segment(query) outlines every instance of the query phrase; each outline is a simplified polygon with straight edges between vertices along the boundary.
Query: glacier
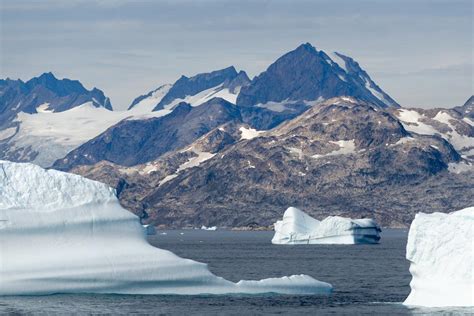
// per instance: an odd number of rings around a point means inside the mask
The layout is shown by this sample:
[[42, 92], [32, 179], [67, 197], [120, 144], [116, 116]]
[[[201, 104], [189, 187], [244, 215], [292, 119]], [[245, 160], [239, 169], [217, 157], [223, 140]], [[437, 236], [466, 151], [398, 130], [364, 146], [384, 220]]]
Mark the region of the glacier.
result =
[[276, 222], [274, 226], [275, 233], [271, 243], [276, 244], [371, 244], [379, 242], [381, 229], [373, 219], [353, 219], [336, 216], [330, 216], [320, 221], [310, 216], [299, 209], [294, 207], [289, 207], [285, 212], [282, 220]]
[[474, 264], [473, 260], [474, 246], [474, 207], [469, 207], [458, 211], [447, 214], [441, 213], [434, 213], [430, 214], [418, 213], [410, 226], [406, 252], [406, 257], [410, 262], [410, 272], [412, 275], [411, 292], [403, 304], [430, 307], [465, 306], [474, 306], [474, 282], [473, 278]]
[[146, 241], [146, 230], [140, 223], [138, 217], [121, 207], [113, 189], [104, 184], [75, 175], [52, 170], [46, 170], [34, 164], [0, 161], [0, 295], [43, 295], [59, 293], [166, 294], [190, 295], [199, 294], [227, 294], [236, 293], [253, 294], [270, 293], [293, 294], [330, 294], [333, 286], [306, 275], [294, 275], [287, 277], [266, 279], [258, 281], [242, 281], [234, 283], [211, 273], [206, 264], [179, 257], [172, 252], [153, 247]]

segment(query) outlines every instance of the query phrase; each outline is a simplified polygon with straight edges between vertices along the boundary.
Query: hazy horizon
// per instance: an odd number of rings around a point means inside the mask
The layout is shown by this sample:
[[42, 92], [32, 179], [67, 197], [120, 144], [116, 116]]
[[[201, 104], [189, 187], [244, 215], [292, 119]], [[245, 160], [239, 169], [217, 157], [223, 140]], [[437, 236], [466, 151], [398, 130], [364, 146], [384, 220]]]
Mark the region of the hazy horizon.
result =
[[64, 77], [81, 81], [86, 88], [98, 87], [110, 98], [115, 109], [125, 109], [136, 97], [167, 83], [173, 83], [182, 75], [190, 76], [234, 65], [237, 70], [245, 70], [251, 78], [263, 71], [280, 56], [306, 42], [327, 52], [336, 51], [354, 58], [379, 86], [403, 106], [432, 107], [450, 107], [462, 104], [473, 94], [472, 1], [357, 1], [298, 1], [294, 2], [274, 1], [203, 1], [198, 3], [191, 1], [129, 1], [119, 0], [85, 1], [7, 1], [0, 2], [1, 18], [0, 77], [26, 80], [51, 70], [59, 79]]

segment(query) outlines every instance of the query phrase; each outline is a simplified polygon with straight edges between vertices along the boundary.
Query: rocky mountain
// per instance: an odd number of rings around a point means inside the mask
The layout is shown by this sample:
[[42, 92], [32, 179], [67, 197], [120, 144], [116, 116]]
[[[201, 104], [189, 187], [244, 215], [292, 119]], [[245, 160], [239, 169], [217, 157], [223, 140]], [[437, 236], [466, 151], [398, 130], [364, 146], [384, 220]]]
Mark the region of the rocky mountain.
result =
[[237, 100], [238, 106], [250, 106], [257, 105], [277, 110], [290, 106], [295, 103], [324, 100], [339, 96], [351, 96], [371, 103], [381, 107], [398, 106], [396, 102], [376, 85], [365, 71], [351, 58], [338, 53], [334, 53], [329, 55], [322, 51], [318, 51], [311, 44], [306, 43], [279, 58], [262, 73], [253, 79], [249, 85], [242, 88]]
[[448, 141], [439, 135], [422, 135], [405, 129], [404, 125], [391, 110], [384, 110], [375, 105], [351, 98], [344, 97], [328, 100], [269, 131], [257, 131], [246, 125], [233, 124], [216, 128], [181, 150], [164, 155], [154, 162], [132, 167], [123, 167], [104, 162], [91, 166], [76, 167], [71, 171], [120, 187], [122, 203], [138, 214], [148, 214], [150, 222], [157, 226], [172, 227], [199, 227], [203, 225], [216, 225], [220, 227], [265, 227], [271, 225], [281, 214], [288, 205], [300, 206], [317, 219], [337, 214], [352, 217], [373, 217], [385, 226], [400, 227], [408, 225], [416, 212], [428, 209], [432, 211], [446, 211], [468, 205], [474, 192], [474, 175], [472, 162], [460, 155]]
[[175, 106], [181, 102], [186, 102], [193, 106], [198, 106], [208, 101], [213, 98], [222, 98], [231, 103], [236, 103], [236, 99], [242, 87], [248, 85], [250, 80], [244, 71], [237, 72], [233, 66], [208, 73], [201, 73], [189, 78], [184, 75], [173, 84], [166, 84], [144, 95], [137, 97], [128, 108], [129, 110], [140, 108], [150, 111], [172, 110]]
[[67, 170], [79, 165], [87, 165], [94, 164], [103, 160], [126, 166], [131, 166], [150, 161], [155, 159], [167, 152], [181, 148], [191, 143], [199, 137], [213, 129], [227, 122], [234, 121], [241, 121], [241, 115], [234, 105], [220, 98], [214, 98], [201, 105], [194, 107], [184, 102], [180, 103], [170, 114], [160, 117], [141, 120], [124, 120], [108, 129], [103, 133], [72, 151], [64, 158], [59, 160], [52, 166], [57, 169]]
[[100, 89], [94, 88], [88, 91], [79, 81], [66, 79], [58, 79], [50, 72], [23, 82], [22, 80], [0, 79], [0, 126], [10, 123], [11, 119], [15, 117], [17, 113], [22, 112], [31, 114], [37, 112], [40, 106], [42, 111], [62, 112], [83, 104], [89, 102], [96, 107], [102, 107], [112, 111], [112, 106], [109, 100]]
[[455, 107], [454, 110], [458, 112], [461, 116], [464, 116], [472, 120], [474, 120], [474, 95], [473, 95], [461, 106]]
[[58, 79], [51, 73], [45, 73], [40, 76], [27, 81], [6, 79], [0, 81], [0, 158], [13, 161], [32, 162], [45, 167], [49, 166], [56, 160], [78, 145], [88, 140], [105, 129], [108, 124], [113, 124], [122, 119], [113, 113], [110, 101], [101, 90], [95, 88], [89, 91], [78, 81], [67, 79]]

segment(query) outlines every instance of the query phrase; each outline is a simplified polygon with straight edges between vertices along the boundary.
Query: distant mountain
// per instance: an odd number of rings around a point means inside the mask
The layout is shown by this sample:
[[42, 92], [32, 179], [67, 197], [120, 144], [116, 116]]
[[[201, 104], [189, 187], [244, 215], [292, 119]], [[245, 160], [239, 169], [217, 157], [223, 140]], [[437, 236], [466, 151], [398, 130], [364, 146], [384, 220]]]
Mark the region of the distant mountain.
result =
[[331, 54], [331, 57], [324, 52], [316, 50], [311, 44], [306, 43], [279, 58], [262, 73], [253, 79], [249, 85], [242, 88], [237, 100], [238, 106], [252, 106], [257, 105], [271, 109], [277, 109], [295, 103], [320, 101], [339, 96], [351, 96], [371, 103], [381, 107], [398, 106], [396, 102], [376, 85], [365, 71], [360, 68], [359, 64], [351, 58], [338, 53]]
[[102, 160], [106, 160], [120, 165], [131, 166], [150, 161], [155, 159], [167, 152], [184, 147], [211, 130], [229, 121], [241, 121], [240, 113], [234, 105], [220, 98], [214, 98], [199, 106], [194, 107], [182, 101], [170, 114], [161, 117], [146, 119], [134, 119], [124, 120], [106, 130], [106, 131], [70, 152], [66, 157], [57, 161], [53, 166], [55, 169], [68, 170], [78, 165], [85, 165], [94, 164]]
[[186, 147], [169, 152], [155, 160], [142, 165], [123, 167], [104, 161], [94, 165], [74, 167], [71, 171], [119, 187], [122, 204], [139, 214], [146, 212], [154, 225], [166, 227], [198, 227], [205, 225], [224, 227], [267, 227], [277, 220], [288, 205], [301, 206], [318, 219], [331, 215], [374, 218], [384, 226], [407, 227], [416, 212], [429, 210], [445, 212], [468, 205], [474, 192], [474, 162], [467, 157], [461, 156], [449, 142], [438, 134], [424, 135], [404, 129], [406, 124], [398, 119], [396, 109], [384, 110], [375, 105], [351, 98], [343, 97], [325, 101], [294, 118], [269, 131], [257, 131], [242, 123], [227, 123], [212, 130]]
[[474, 120], [474, 95], [473, 95], [461, 106], [455, 107], [454, 110], [458, 111], [461, 115], [469, 118], [473, 120]]
[[98, 134], [112, 124], [116, 123], [123, 118], [113, 110], [109, 99], [100, 89], [87, 90], [79, 81], [67, 79], [58, 79], [51, 73], [45, 73], [28, 81], [6, 79], [0, 81], [0, 159], [24, 162], [33, 162], [47, 168], [58, 158], [63, 157], [72, 149]]
[[[167, 108], [171, 108], [181, 102], [185, 102], [195, 106], [199, 105], [215, 97], [219, 97], [235, 104], [237, 95], [240, 91], [241, 87], [247, 85], [250, 81], [244, 70], [238, 73], [233, 66], [208, 73], [201, 73], [189, 78], [185, 76], [181, 76], [173, 85], [166, 87], [166, 92], [159, 98], [153, 98], [153, 91], [144, 96], [135, 99], [129, 108], [130, 109], [140, 102], [147, 100], [147, 102], [155, 103], [154, 111], [158, 111]], [[163, 87], [159, 87], [159, 91], [163, 91]]]
[[30, 113], [37, 113], [38, 107], [42, 106], [40, 110], [43, 111], [62, 112], [83, 104], [89, 102], [96, 107], [102, 107], [112, 111], [112, 106], [109, 100], [100, 89], [94, 88], [88, 91], [79, 81], [66, 79], [58, 79], [51, 73], [45, 73], [40, 76], [33, 78], [26, 82], [8, 79], [4, 80], [0, 80], [0, 126], [5, 124], [20, 112]]

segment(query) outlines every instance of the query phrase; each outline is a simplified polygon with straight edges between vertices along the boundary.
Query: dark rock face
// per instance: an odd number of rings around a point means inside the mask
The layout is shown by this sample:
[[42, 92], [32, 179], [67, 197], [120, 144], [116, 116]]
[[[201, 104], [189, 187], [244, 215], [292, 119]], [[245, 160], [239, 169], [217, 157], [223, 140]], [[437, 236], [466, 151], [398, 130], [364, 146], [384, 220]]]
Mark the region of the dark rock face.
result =
[[454, 110], [458, 111], [461, 115], [467, 117], [471, 119], [474, 119], [474, 95], [473, 95], [461, 106], [455, 107]]
[[[338, 96], [350, 96], [373, 103], [381, 107], [398, 106], [398, 104], [382, 91], [359, 66], [355, 61], [348, 57], [338, 54], [338, 58], [342, 59], [345, 64], [343, 69], [322, 51], [317, 51], [314, 47], [307, 43], [281, 57], [264, 72], [252, 80], [251, 84], [241, 90], [237, 100], [238, 106], [249, 106], [271, 102], [312, 101], [320, 99], [327, 99]], [[385, 102], [378, 98], [365, 86], [370, 86], [385, 99]]]
[[49, 103], [47, 110], [58, 112], [64, 111], [85, 103], [90, 102], [97, 107], [103, 107], [107, 109], [112, 110], [110, 101], [101, 90], [95, 88], [89, 91], [83, 87], [79, 81], [65, 79], [59, 80], [51, 73], [45, 73], [40, 76], [32, 79], [26, 82], [19, 80], [0, 80], [0, 127], [13, 119], [18, 112], [36, 113], [36, 108], [45, 103]]
[[93, 139], [72, 151], [65, 158], [58, 160], [52, 167], [56, 169], [67, 170], [79, 165], [91, 165], [103, 160], [126, 166], [130, 166], [154, 160], [167, 152], [184, 147], [211, 130], [229, 121], [241, 121], [240, 114], [234, 105], [220, 98], [215, 98], [197, 107], [192, 107], [184, 102], [180, 104], [168, 115], [161, 117], [142, 120], [124, 120]]
[[[384, 226], [407, 227], [417, 211], [450, 211], [470, 205], [474, 189], [474, 176], [472, 172], [457, 174], [448, 171], [448, 164], [463, 160], [449, 142], [438, 136], [424, 136], [408, 132], [392, 113], [361, 101], [339, 98], [324, 102], [275, 128], [249, 140], [241, 140], [238, 135], [239, 128], [231, 123], [229, 128], [223, 126], [211, 131], [189, 146], [195, 150], [216, 153], [213, 157], [194, 167], [179, 171], [179, 167], [195, 155], [188, 149], [166, 154], [153, 163], [154, 172], [145, 172], [146, 166], [134, 166], [129, 169], [106, 167], [116, 170], [115, 178], [125, 177], [127, 182], [135, 184], [137, 189], [132, 194], [125, 188], [122, 203], [137, 213], [147, 211], [151, 223], [168, 227], [196, 227], [212, 225], [223, 227], [269, 226], [280, 218], [285, 209], [291, 205], [301, 207], [319, 219], [332, 215], [374, 218]], [[77, 167], [72, 171], [114, 185], [113, 177], [102, 176], [99, 165]], [[174, 174], [166, 183], [162, 180]]]
[[171, 88], [154, 109], [154, 111], [162, 109], [167, 104], [176, 99], [182, 99], [190, 95], [194, 95], [200, 92], [222, 84], [235, 88], [237, 84], [245, 82], [245, 77], [248, 81], [247, 75], [243, 72], [238, 73], [233, 66], [208, 73], [199, 74], [190, 78], [183, 76], [175, 82]]

